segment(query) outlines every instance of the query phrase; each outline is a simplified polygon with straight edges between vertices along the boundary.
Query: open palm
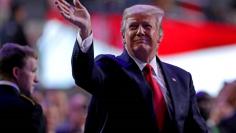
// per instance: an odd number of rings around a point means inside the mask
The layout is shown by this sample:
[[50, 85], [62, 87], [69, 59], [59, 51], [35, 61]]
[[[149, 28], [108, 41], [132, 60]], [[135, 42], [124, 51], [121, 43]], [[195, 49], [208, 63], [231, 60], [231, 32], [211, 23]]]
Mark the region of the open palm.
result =
[[81, 4], [79, 0], [74, 0], [74, 5], [69, 4], [69, 3], [64, 0], [55, 0], [55, 3], [61, 14], [68, 20], [75, 25], [80, 29], [81, 38], [84, 39], [89, 36], [89, 35], [91, 32], [91, 22], [90, 15], [86, 8]]

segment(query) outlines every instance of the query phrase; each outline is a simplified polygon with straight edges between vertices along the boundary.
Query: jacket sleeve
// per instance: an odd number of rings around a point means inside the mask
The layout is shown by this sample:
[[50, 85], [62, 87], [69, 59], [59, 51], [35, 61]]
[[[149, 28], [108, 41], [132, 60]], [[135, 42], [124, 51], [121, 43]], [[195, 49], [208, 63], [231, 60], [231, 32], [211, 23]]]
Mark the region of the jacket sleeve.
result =
[[72, 75], [74, 79], [76, 84], [92, 94], [96, 93], [94, 92], [97, 88], [99, 86], [102, 86], [97, 84], [101, 84], [103, 78], [102, 77], [102, 73], [98, 66], [96, 64], [94, 58], [94, 56], [93, 43], [86, 53], [82, 52], [77, 41], [77, 39], [74, 45], [71, 61], [72, 71]]
[[189, 87], [191, 95], [190, 96], [190, 104], [189, 113], [187, 119], [187, 121], [185, 123], [185, 133], [208, 133], [208, 129], [205, 121], [201, 115], [197, 104], [196, 97], [196, 93], [194, 88], [192, 78], [190, 74], [190, 80]]

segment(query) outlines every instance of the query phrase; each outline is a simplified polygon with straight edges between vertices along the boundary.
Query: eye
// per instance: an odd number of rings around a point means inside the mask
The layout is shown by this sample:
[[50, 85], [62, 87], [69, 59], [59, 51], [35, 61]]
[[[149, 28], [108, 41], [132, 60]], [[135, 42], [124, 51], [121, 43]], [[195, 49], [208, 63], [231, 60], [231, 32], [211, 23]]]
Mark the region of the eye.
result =
[[37, 72], [37, 68], [31, 70], [33, 71], [31, 72], [36, 73]]
[[137, 29], [138, 25], [136, 24], [130, 24], [129, 27], [130, 30], [134, 30]]
[[151, 29], [153, 27], [149, 24], [145, 24], [142, 26], [146, 29]]

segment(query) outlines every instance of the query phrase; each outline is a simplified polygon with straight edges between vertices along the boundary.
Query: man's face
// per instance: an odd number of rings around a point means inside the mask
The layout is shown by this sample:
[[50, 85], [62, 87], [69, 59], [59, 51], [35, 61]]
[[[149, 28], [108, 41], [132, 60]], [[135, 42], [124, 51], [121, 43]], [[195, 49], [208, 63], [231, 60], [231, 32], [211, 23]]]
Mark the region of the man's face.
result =
[[76, 124], [78, 126], [83, 126], [85, 123], [86, 118], [87, 114], [87, 108], [86, 101], [86, 97], [81, 94], [76, 94], [76, 95], [71, 98], [73, 99], [70, 99], [69, 105], [68, 116], [68, 120], [72, 123]]
[[37, 70], [37, 61], [36, 59], [32, 57], [29, 57], [25, 59], [25, 66], [24, 66], [21, 68], [19, 68], [19, 73], [17, 77], [16, 77], [19, 88], [24, 92], [26, 92], [32, 94], [32, 92], [35, 86], [38, 81], [36, 72]]
[[154, 15], [148, 15], [144, 13], [142, 14], [134, 14], [130, 16], [126, 19], [126, 22], [124, 34], [124, 40], [125, 46], [129, 53], [133, 56], [144, 62], [150, 62], [152, 58], [156, 55], [157, 49], [157, 44], [159, 40], [159, 30], [157, 24], [157, 20]]

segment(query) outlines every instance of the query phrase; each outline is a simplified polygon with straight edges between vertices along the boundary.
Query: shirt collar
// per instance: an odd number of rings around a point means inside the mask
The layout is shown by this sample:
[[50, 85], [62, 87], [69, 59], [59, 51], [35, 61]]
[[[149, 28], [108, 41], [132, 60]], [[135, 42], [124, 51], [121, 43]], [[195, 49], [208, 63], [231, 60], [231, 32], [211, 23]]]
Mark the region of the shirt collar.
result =
[[[135, 57], [131, 56], [131, 55], [127, 49], [127, 51], [128, 55], [133, 59], [138, 66], [141, 71], [142, 71], [144, 67], [145, 67], [147, 63], [145, 62], [143, 62]], [[155, 74], [157, 75], [158, 72], [157, 67], [158, 66], [157, 63], [156, 55], [151, 61], [149, 64], [151, 65], [154, 70]]]
[[18, 85], [13, 82], [5, 80], [0, 80], [0, 85], [7, 85], [11, 86], [17, 90], [19, 93], [20, 91], [20, 90], [18, 86], [16, 86]]

